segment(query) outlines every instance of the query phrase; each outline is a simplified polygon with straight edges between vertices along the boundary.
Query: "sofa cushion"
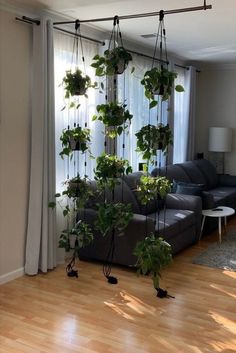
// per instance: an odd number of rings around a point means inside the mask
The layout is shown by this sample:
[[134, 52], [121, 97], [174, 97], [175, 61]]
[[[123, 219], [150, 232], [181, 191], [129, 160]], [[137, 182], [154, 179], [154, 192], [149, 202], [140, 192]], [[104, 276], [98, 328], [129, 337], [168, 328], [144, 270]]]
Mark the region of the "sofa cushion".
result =
[[192, 183], [197, 183], [206, 185], [207, 184], [207, 180], [203, 173], [201, 171], [192, 161], [187, 161], [189, 162], [182, 163], [177, 165], [184, 169], [185, 172], [188, 176]]
[[149, 214], [148, 217], [152, 218], [157, 221], [156, 224], [156, 233], [160, 235], [162, 235], [167, 239], [172, 237], [190, 227], [196, 223], [195, 215], [194, 211], [186, 210], [166, 209], [166, 213], [162, 210], [157, 214]]
[[218, 184], [218, 176], [215, 168], [208, 160], [204, 159], [200, 159], [198, 160], [194, 160], [193, 163], [200, 169], [202, 173], [205, 177], [207, 182], [207, 189], [211, 189], [215, 188]]
[[222, 186], [214, 189], [209, 190], [208, 193], [212, 195], [214, 199], [216, 207], [217, 206], [224, 206], [235, 207], [236, 201], [236, 187], [226, 187]]
[[183, 169], [179, 166], [175, 164], [173, 165], [168, 165], [167, 167], [157, 168], [153, 169], [153, 170], [151, 173], [152, 176], [156, 176], [160, 175], [161, 176], [166, 176], [172, 183], [173, 179], [175, 179], [181, 181], [187, 182], [191, 182], [190, 178], [188, 176]]

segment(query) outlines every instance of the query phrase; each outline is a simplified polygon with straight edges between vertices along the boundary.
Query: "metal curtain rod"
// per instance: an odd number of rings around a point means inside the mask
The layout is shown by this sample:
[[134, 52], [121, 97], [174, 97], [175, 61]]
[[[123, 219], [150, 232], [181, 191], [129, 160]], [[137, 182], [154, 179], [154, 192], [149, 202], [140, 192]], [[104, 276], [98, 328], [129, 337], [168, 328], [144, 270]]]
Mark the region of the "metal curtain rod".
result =
[[[180, 13], [186, 12], [197, 11], [203, 10], [212, 9], [212, 5], [206, 5], [204, 2], [204, 5], [195, 7], [184, 8], [180, 9], [168, 10], [164, 11], [164, 15]], [[133, 15], [119, 16], [119, 20], [126, 19], [140, 18], [144, 17], [159, 16], [161, 12], [149, 12], [151, 13], [135, 14]], [[114, 15], [113, 17], [100, 18], [84, 20], [80, 20], [79, 22], [81, 23], [109, 21], [114, 19]], [[53, 24], [57, 25], [68, 24], [72, 24], [76, 22], [76, 20], [74, 21], [56, 22]]]
[[85, 39], [89, 40], [102, 45], [105, 45], [105, 42], [103, 41], [98, 40], [87, 36], [76, 34], [78, 33], [73, 32], [60, 28], [56, 26], [53, 26], [53, 28], [59, 31], [75, 36]]
[[37, 26], [40, 25], [40, 20], [34, 19], [24, 16], [21, 17], [23, 18], [16, 17], [15, 19], [18, 21], [24, 22], [30, 24], [36, 24]]

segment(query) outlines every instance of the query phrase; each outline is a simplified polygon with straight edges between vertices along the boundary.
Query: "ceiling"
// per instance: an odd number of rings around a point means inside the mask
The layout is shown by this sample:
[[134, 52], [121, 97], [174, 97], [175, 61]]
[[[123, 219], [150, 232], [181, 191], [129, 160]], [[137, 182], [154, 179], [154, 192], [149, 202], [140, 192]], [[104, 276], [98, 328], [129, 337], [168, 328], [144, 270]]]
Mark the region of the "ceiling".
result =
[[[198, 62], [204, 64], [236, 64], [236, 0], [207, 0], [207, 5], [212, 5], [212, 9], [208, 10], [165, 15], [165, 24], [167, 35], [167, 44], [168, 52], [171, 53], [187, 62]], [[95, 18], [127, 15], [140, 13], [155, 12], [162, 9], [165, 10], [180, 9], [188, 7], [202, 6], [204, 1], [202, 0], [103, 0], [7, 0], [9, 2], [26, 7], [31, 10], [47, 10], [81, 20]], [[154, 34], [157, 30], [158, 22], [158, 18], [154, 17], [148, 17], [139, 19], [128, 19], [120, 21], [121, 30], [123, 37], [145, 46], [154, 47], [155, 42], [155, 38], [144, 38], [140, 35]], [[96, 22], [93, 26], [107, 31], [111, 31], [112, 21]]]

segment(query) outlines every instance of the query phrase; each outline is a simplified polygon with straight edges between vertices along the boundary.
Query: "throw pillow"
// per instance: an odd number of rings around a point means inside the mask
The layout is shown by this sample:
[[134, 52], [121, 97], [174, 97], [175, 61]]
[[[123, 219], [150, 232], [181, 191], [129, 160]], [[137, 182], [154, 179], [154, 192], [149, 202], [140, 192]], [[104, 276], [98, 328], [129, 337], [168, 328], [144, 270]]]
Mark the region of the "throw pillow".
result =
[[179, 185], [189, 187], [200, 187], [202, 191], [205, 190], [205, 185], [203, 184], [190, 183], [188, 182], [178, 181], [174, 179], [173, 178], [172, 187], [172, 193], [176, 193], [177, 186]]
[[176, 193], [178, 194], [193, 195], [198, 196], [202, 196], [202, 187], [198, 185], [193, 186], [189, 186], [178, 184], [177, 183]]

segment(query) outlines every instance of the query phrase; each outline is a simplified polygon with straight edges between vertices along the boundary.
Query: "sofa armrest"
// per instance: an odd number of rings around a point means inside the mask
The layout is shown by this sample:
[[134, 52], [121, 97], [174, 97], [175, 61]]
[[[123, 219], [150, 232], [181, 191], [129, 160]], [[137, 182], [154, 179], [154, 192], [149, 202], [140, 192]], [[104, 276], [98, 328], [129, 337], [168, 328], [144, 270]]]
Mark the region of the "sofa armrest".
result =
[[215, 204], [214, 196], [210, 193], [206, 191], [203, 191], [202, 194], [202, 208], [205, 209], [211, 209], [215, 207], [216, 207], [216, 202]]
[[222, 186], [235, 186], [236, 188], [236, 177], [235, 175], [231, 175], [221, 174], [223, 175], [219, 175], [219, 185]]
[[199, 214], [201, 214], [202, 208], [202, 202], [201, 197], [197, 196], [171, 193], [167, 195], [166, 200], [166, 207], [171, 209], [175, 209], [190, 210], [195, 212]]

